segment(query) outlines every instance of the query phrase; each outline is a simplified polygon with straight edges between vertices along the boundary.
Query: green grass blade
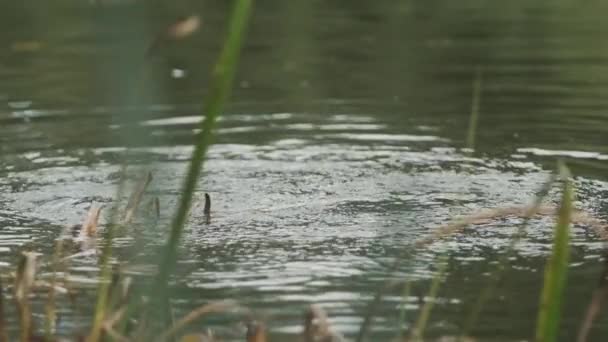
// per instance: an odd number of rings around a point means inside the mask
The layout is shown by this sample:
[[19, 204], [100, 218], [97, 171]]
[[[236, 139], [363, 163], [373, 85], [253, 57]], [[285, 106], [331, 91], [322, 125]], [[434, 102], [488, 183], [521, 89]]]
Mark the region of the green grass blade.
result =
[[565, 165], [560, 164], [560, 173], [563, 179], [563, 190], [561, 203], [557, 223], [555, 227], [552, 254], [549, 258], [545, 268], [544, 283], [541, 295], [536, 331], [536, 341], [541, 342], [556, 341], [558, 336], [563, 292], [565, 287], [569, 255], [569, 235], [570, 225], [573, 207], [573, 187], [569, 178], [569, 172]]
[[517, 230], [513, 235], [506, 250], [499, 259], [496, 267], [492, 272], [488, 281], [488, 284], [482, 291], [475, 302], [470, 313], [465, 322], [459, 340], [464, 341], [466, 337], [477, 321], [487, 300], [491, 297], [497, 284], [503, 275], [504, 271], [508, 266], [508, 262], [515, 252], [515, 248], [519, 242], [524, 236], [530, 220], [533, 216], [540, 208], [544, 199], [546, 198], [556, 180], [557, 176], [555, 173], [552, 173], [548, 180], [544, 183], [536, 194], [533, 201], [522, 222], [518, 225]]
[[447, 267], [447, 261], [445, 257], [442, 257], [439, 262], [439, 267], [438, 272], [432, 281], [431, 286], [429, 290], [428, 296], [430, 300], [426, 301], [420, 312], [416, 322], [411, 332], [410, 341], [422, 341], [424, 332], [438, 293], [441, 283], [443, 280]]
[[[224, 104], [229, 97], [239, 57], [242, 41], [251, 11], [253, 0], [238, 0], [235, 5], [230, 22], [227, 38], [220, 56], [212, 72], [211, 88], [205, 104], [204, 119], [201, 125], [202, 131], [195, 146], [185, 180], [182, 188], [180, 201], [172, 223], [169, 237], [164, 249], [163, 256], [159, 266], [159, 272], [153, 288], [151, 297], [162, 302], [162, 298], [167, 299], [166, 294], [168, 281], [176, 262], [178, 245], [191, 205], [194, 192], [203, 167], [204, 158], [208, 149], [212, 142], [216, 122]], [[161, 304], [161, 314], [166, 311], [166, 301]]]

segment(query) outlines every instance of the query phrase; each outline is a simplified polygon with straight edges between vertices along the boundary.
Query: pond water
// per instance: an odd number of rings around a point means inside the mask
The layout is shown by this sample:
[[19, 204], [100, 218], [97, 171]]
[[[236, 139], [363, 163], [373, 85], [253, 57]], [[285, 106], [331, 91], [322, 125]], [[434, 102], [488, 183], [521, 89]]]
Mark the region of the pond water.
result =
[[[431, 1], [259, 1], [255, 9], [231, 100], [219, 122], [216, 144], [210, 149], [181, 249], [173, 303], [177, 317], [210, 300], [234, 299], [266, 318], [272, 334], [288, 337], [301, 331], [303, 310], [313, 302], [326, 309], [336, 330], [351, 338], [356, 334], [373, 295], [390, 280], [408, 280], [413, 290], [405, 299], [399, 289], [386, 294], [370, 330], [375, 339], [387, 339], [413, 324], [437, 267], [437, 257], [448, 255], [448, 269], [426, 332], [428, 336], [456, 335], [520, 221], [514, 218], [489, 221], [416, 250], [413, 245], [456, 217], [492, 208], [526, 205], [549, 176], [558, 157], [564, 158], [574, 172], [578, 207], [597, 218], [606, 218], [608, 144], [608, 48], [604, 42], [608, 28], [603, 14], [608, 6], [601, 1]], [[18, 251], [37, 251], [47, 262], [64, 227], [81, 222], [92, 202], [110, 206], [119, 183], [116, 175], [125, 159], [134, 178], [145, 169], [154, 173], [149, 195], [159, 197], [162, 218], [155, 224], [139, 222], [121, 232], [115, 241], [116, 259], [141, 281], [164, 240], [199, 125], [209, 71], [221, 45], [229, 7], [227, 2], [216, 0], [194, 6], [183, 2], [65, 1], [47, 5], [29, 2], [0, 3], [0, 260], [3, 274], [13, 269]], [[485, 341], [517, 341], [533, 337], [544, 264], [551, 246], [552, 219], [533, 219], [509, 266], [471, 334]], [[572, 255], [560, 340], [573, 340], [602, 267], [603, 242], [592, 228], [577, 224], [572, 231]], [[58, 327], [63, 335], [86, 330], [98, 272], [96, 256], [84, 255], [71, 259], [71, 281], [84, 292], [77, 306], [62, 308]], [[145, 59], [146, 46], [163, 26], [181, 14], [199, 13], [204, 24], [194, 36], [165, 46], [155, 55]], [[481, 70], [480, 116], [475, 152], [464, 149], [476, 70]], [[236, 319], [205, 321], [227, 339], [239, 340], [244, 330]], [[206, 191], [213, 201], [211, 223], [206, 225], [201, 205]], [[592, 335], [596, 340], [608, 333], [608, 320], [599, 319]], [[390, 266], [405, 250], [404, 258], [396, 273]], [[560, 197], [556, 188], [547, 200], [556, 204]], [[9, 319], [14, 332], [18, 320]]]

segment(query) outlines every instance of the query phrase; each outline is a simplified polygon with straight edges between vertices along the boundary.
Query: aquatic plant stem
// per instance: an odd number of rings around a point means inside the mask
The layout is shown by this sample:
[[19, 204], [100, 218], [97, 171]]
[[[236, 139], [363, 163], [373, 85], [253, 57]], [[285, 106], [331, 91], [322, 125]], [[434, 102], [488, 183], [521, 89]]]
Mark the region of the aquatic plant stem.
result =
[[161, 304], [160, 313], [166, 314], [168, 280], [176, 262], [178, 245], [191, 205], [194, 192], [203, 167], [204, 158], [213, 139], [216, 122], [224, 104], [228, 98], [231, 90], [243, 38], [252, 6], [253, 0], [237, 0], [231, 18], [227, 37], [224, 46], [217, 63], [212, 72], [211, 88], [206, 103], [204, 114], [205, 118], [201, 125], [202, 130], [194, 149], [185, 180], [183, 184], [178, 208], [172, 221], [170, 234], [164, 249], [163, 255], [159, 265], [159, 271], [151, 295], [152, 300], [160, 300]]
[[2, 279], [0, 276], [0, 342], [8, 342], [8, 336], [6, 328], [6, 324], [4, 308], [4, 291]]
[[472, 85], [472, 97], [471, 110], [468, 129], [467, 132], [467, 140], [466, 147], [470, 149], [474, 149], [475, 145], [480, 108], [481, 97], [482, 77], [482, 71], [480, 67], [476, 67], [475, 73]]
[[543, 201], [547, 196], [552, 186], [555, 182], [557, 177], [557, 173], [552, 173], [548, 180], [544, 183], [536, 194], [532, 203], [528, 208], [523, 218], [523, 220], [519, 225], [516, 232], [514, 233], [506, 250], [499, 259], [496, 267], [490, 276], [488, 284], [477, 298], [472, 310], [467, 319], [461, 332], [460, 341], [464, 341], [468, 333], [476, 323], [485, 303], [492, 295], [496, 285], [503, 274], [507, 266], [509, 258], [513, 256], [515, 248], [523, 236], [531, 218], [539, 211]]
[[432, 280], [428, 295], [428, 299], [422, 307], [413, 329], [412, 329], [409, 341], [415, 342], [418, 341], [422, 341], [423, 335], [425, 329], [437, 296], [441, 283], [443, 280], [447, 267], [447, 258], [445, 254], [439, 258], [439, 265], [437, 274]]
[[561, 311], [561, 306], [564, 288], [565, 288], [569, 257], [570, 224], [573, 210], [573, 187], [569, 178], [570, 172], [563, 163], [560, 163], [560, 174], [562, 178], [563, 186], [562, 199], [558, 213], [557, 223], [554, 230], [553, 249], [545, 267], [544, 282], [540, 300], [535, 340], [538, 342], [545, 342], [556, 341], [558, 336]]

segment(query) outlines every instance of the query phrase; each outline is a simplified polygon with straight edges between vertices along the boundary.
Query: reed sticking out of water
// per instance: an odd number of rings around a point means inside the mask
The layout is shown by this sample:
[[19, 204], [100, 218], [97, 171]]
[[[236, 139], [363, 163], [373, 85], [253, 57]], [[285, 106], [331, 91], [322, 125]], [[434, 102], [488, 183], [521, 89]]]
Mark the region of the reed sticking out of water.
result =
[[194, 192], [203, 167], [204, 158], [209, 147], [212, 143], [216, 121], [230, 93], [238, 61], [243, 38], [251, 11], [253, 0], [238, 0], [235, 4], [230, 21], [228, 33], [223, 49], [213, 70], [209, 94], [205, 103], [204, 120], [201, 125], [201, 132], [192, 155], [191, 160], [182, 189], [178, 207], [171, 225], [171, 230], [159, 266], [159, 271], [150, 298], [161, 301], [159, 309], [162, 315], [168, 312], [167, 283], [177, 258], [177, 249], [191, 205]]
[[6, 327], [6, 322], [4, 308], [4, 291], [2, 279], [0, 276], [0, 342], [8, 342], [8, 337]]
[[564, 164], [560, 163], [559, 169], [563, 184], [562, 197], [557, 222], [554, 231], [554, 235], [552, 253], [548, 260], [545, 268], [544, 283], [541, 295], [536, 331], [536, 341], [553, 341], [557, 340], [561, 311], [562, 298], [565, 287], [569, 256], [569, 243], [570, 225], [573, 209], [573, 187], [569, 178], [571, 174]]
[[151, 172], [147, 172], [144, 177], [144, 178], [139, 181], [130, 197], [122, 219], [122, 222], [126, 224], [131, 223], [142, 199], [146, 189], [152, 180], [152, 176]]
[[266, 328], [264, 324], [256, 321], [252, 321], [247, 324], [246, 342], [268, 342]]
[[210, 216], [211, 205], [211, 201], [210, 197], [208, 193], [206, 193], [204, 194], [205, 198], [204, 207], [203, 213], [204, 211], [205, 223], [209, 225], [211, 217]]
[[440, 285], [443, 280], [447, 267], [447, 261], [443, 256], [439, 261], [439, 269], [432, 281], [427, 298], [420, 312], [416, 322], [411, 332], [410, 337], [407, 341], [414, 342], [423, 341], [423, 334], [425, 329], [433, 307], [436, 300]]
[[476, 67], [475, 73], [472, 85], [472, 97], [471, 110], [468, 129], [467, 134], [467, 141], [466, 146], [470, 149], [474, 149], [478, 123], [480, 108], [481, 97], [482, 83], [482, 70], [480, 67]]
[[29, 296], [36, 274], [36, 256], [34, 253], [26, 252], [22, 256], [18, 265], [15, 281], [14, 295], [20, 319], [20, 340], [23, 342], [29, 342], [33, 330], [32, 321], [32, 314], [29, 301]]
[[344, 341], [344, 337], [336, 332], [335, 332], [330, 323], [326, 312], [319, 306], [314, 304], [310, 306], [305, 315], [303, 338], [305, 342], [313, 342], [317, 341], [328, 342], [339, 342]]

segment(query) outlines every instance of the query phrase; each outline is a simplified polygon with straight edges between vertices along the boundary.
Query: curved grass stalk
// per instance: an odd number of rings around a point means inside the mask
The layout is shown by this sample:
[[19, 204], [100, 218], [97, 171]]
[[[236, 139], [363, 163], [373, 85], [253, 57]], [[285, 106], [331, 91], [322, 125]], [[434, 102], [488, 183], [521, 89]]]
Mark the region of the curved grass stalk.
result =
[[461, 332], [460, 341], [464, 341], [468, 333], [476, 323], [486, 301], [490, 298], [508, 263], [509, 258], [513, 256], [515, 248], [523, 236], [531, 218], [540, 211], [543, 200], [546, 198], [552, 186], [556, 180], [557, 176], [554, 172], [542, 186], [537, 193], [532, 203], [525, 211], [522, 222], [518, 226], [518, 228], [511, 238], [507, 249], [498, 260], [498, 264], [491, 274], [487, 285], [482, 291], [474, 305], [472, 310], [467, 319]]
[[438, 272], [432, 280], [428, 295], [429, 300], [425, 302], [420, 312], [416, 322], [411, 332], [409, 341], [415, 342], [423, 340], [423, 334], [428, 322], [429, 317], [437, 297], [438, 292], [446, 272], [448, 263], [447, 262], [447, 255], [444, 255], [439, 258], [439, 263]]
[[213, 69], [211, 87], [204, 112], [204, 120], [201, 125], [202, 131], [195, 146], [185, 180], [183, 184], [178, 207], [171, 224], [171, 231], [163, 252], [162, 258], [159, 265], [159, 271], [153, 286], [150, 298], [159, 301], [161, 315], [165, 315], [168, 307], [168, 298], [167, 293], [168, 281], [176, 262], [177, 256], [177, 249], [192, 201], [193, 195], [201, 173], [206, 153], [214, 138], [214, 130], [217, 119], [230, 93], [238, 61], [243, 38], [250, 14], [253, 0], [237, 0], [231, 18], [227, 37], [224, 46], [217, 63]]
[[565, 288], [569, 257], [570, 225], [573, 209], [573, 186], [569, 179], [570, 173], [564, 164], [560, 164], [560, 172], [563, 182], [563, 188], [562, 199], [559, 211], [558, 221], [555, 227], [552, 253], [547, 262], [545, 269], [544, 282], [540, 300], [535, 341], [544, 342], [556, 341], [559, 333], [559, 325], [561, 313], [561, 306], [564, 288]]

